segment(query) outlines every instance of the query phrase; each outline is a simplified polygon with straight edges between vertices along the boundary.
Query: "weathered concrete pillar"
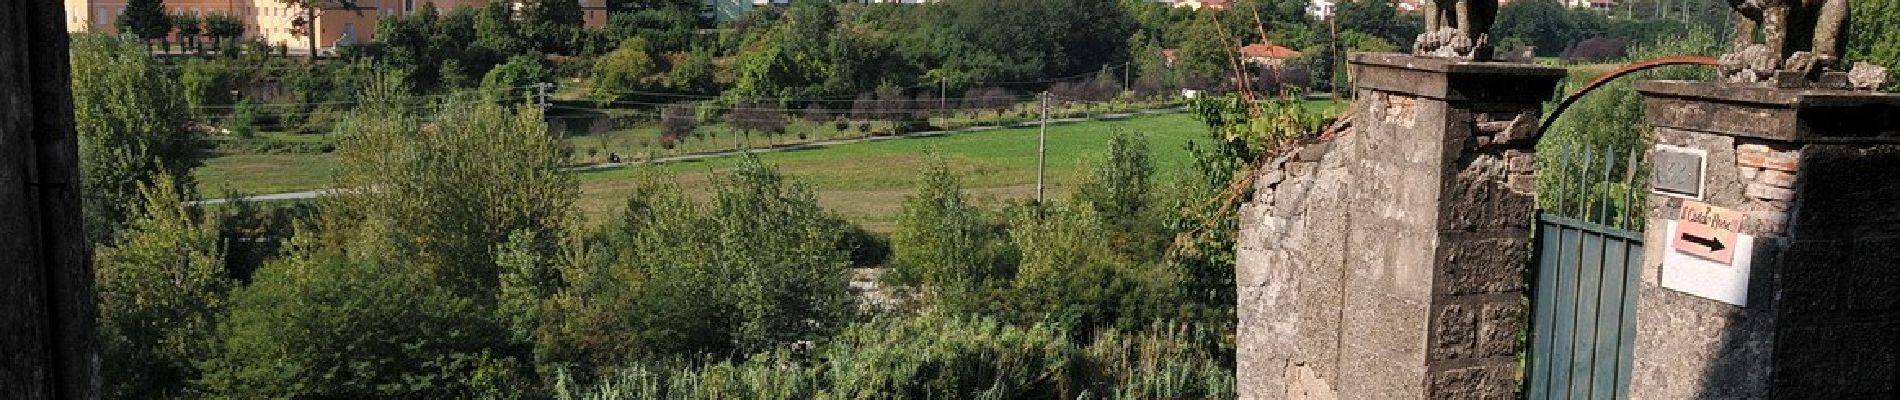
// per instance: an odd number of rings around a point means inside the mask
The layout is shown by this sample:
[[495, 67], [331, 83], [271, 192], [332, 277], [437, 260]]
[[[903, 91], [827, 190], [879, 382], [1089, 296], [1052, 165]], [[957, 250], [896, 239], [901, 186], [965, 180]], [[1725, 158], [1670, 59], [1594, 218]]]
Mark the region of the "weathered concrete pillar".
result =
[[1263, 168], [1252, 200], [1242, 208], [1237, 267], [1239, 304], [1238, 379], [1243, 398], [1411, 398], [1513, 398], [1518, 390], [1519, 336], [1525, 329], [1524, 272], [1529, 260], [1530, 225], [1533, 211], [1532, 148], [1540, 108], [1564, 73], [1561, 69], [1517, 64], [1464, 62], [1407, 56], [1359, 54], [1351, 58], [1359, 103], [1354, 128], [1334, 141], [1304, 148]]
[[[1900, 158], [1900, 95], [1818, 90], [1786, 90], [1697, 82], [1642, 82], [1647, 118], [1659, 146], [1652, 153], [1656, 189], [1680, 194], [1649, 194], [1647, 249], [1639, 294], [1631, 398], [1900, 398], [1900, 272]], [[1695, 256], [1701, 243], [1677, 244], [1685, 201], [1698, 201], [1740, 218], [1736, 241], [1753, 235], [1752, 243], [1727, 243], [1737, 251], [1728, 263]], [[1705, 153], [1706, 173], [1693, 173], [1697, 153]]]

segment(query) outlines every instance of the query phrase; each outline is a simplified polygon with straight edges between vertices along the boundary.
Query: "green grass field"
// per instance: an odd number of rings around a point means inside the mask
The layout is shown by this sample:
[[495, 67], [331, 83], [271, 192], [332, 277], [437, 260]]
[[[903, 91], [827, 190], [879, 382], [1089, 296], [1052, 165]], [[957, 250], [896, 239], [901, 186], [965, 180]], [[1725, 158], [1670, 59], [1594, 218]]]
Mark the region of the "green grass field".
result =
[[[965, 188], [980, 202], [992, 204], [1035, 197], [1037, 128], [1015, 128], [925, 137], [901, 138], [761, 154], [761, 158], [787, 175], [811, 185], [824, 206], [874, 231], [888, 231], [905, 196], [909, 194], [929, 151], [942, 155], [954, 170], [963, 176]], [[1207, 127], [1186, 113], [1138, 116], [1118, 121], [1096, 121], [1053, 125], [1049, 128], [1047, 196], [1064, 199], [1086, 172], [1088, 161], [1103, 158], [1109, 137], [1117, 132], [1140, 133], [1148, 138], [1162, 180], [1172, 179], [1190, 164], [1186, 143], [1207, 140]], [[337, 162], [333, 154], [217, 154], [194, 172], [206, 197], [223, 197], [228, 194], [254, 195], [321, 189], [331, 185]], [[677, 181], [689, 194], [702, 197], [708, 193], [710, 177], [737, 165], [740, 157], [722, 157], [708, 160], [677, 162], [579, 173], [583, 193], [578, 205], [595, 225], [618, 213], [636, 181], [637, 169], [648, 168]], [[1328, 101], [1311, 101], [1307, 106], [1328, 114], [1342, 106]], [[590, 143], [586, 136], [569, 139], [578, 146], [612, 147], [610, 143]]]
[[[990, 203], [1033, 198], [1036, 179], [1037, 130], [1020, 128], [932, 137], [895, 139], [815, 149], [761, 154], [760, 159], [813, 188], [823, 206], [874, 231], [889, 231], [901, 202], [910, 193], [929, 152], [935, 151], [964, 179], [964, 186], [978, 201]], [[1148, 138], [1161, 178], [1188, 168], [1187, 142], [1206, 139], [1206, 127], [1186, 114], [1168, 114], [1117, 121], [1101, 121], [1049, 127], [1047, 195], [1057, 198], [1064, 197], [1086, 172], [1088, 161], [1102, 158], [1106, 151], [1108, 139], [1116, 132], [1140, 133]], [[709, 160], [673, 163], [584, 173], [580, 175], [583, 193], [579, 205], [596, 223], [618, 212], [636, 182], [637, 168], [652, 168], [659, 174], [672, 177], [688, 194], [704, 197], [709, 191], [709, 178], [733, 167], [741, 160], [735, 156]]]

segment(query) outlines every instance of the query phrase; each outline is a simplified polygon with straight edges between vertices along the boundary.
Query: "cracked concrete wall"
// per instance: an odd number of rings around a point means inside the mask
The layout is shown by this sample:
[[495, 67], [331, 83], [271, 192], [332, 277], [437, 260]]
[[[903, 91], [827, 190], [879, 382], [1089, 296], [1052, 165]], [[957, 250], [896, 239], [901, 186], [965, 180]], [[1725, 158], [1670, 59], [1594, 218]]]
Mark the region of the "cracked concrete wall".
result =
[[1462, 64], [1406, 57], [1357, 57], [1353, 63], [1361, 83], [1353, 128], [1331, 141], [1307, 146], [1268, 163], [1259, 171], [1252, 199], [1242, 207], [1236, 271], [1239, 298], [1238, 377], [1242, 398], [1281, 399], [1380, 398], [1514, 398], [1518, 388], [1518, 333], [1524, 329], [1523, 274], [1529, 259], [1529, 232], [1533, 208], [1531, 145], [1540, 104], [1511, 97], [1487, 100], [1460, 97], [1472, 93], [1506, 93], [1555, 84], [1562, 70], [1502, 68], [1488, 62], [1480, 72], [1462, 71]]

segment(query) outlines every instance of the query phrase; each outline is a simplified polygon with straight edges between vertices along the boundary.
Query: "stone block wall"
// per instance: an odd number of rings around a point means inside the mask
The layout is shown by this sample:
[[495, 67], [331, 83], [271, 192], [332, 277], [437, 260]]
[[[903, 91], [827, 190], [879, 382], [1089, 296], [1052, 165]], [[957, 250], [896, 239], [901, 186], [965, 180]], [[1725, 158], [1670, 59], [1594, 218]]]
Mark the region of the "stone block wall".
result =
[[1682, 198], [1650, 195], [1648, 243], [1638, 301], [1638, 330], [1631, 398], [1894, 398], [1900, 395], [1900, 296], [1900, 275], [1892, 271], [1900, 262], [1900, 127], [1883, 123], [1900, 114], [1900, 96], [1830, 91], [1741, 88], [1709, 83], [1647, 82], [1641, 85], [1656, 143], [1707, 150], [1705, 203], [1735, 210], [1746, 216], [1741, 233], [1757, 236], [1753, 257], [1746, 306], [1736, 306], [1661, 287], [1662, 255], [1667, 251], [1664, 223], [1676, 219]]
[[[1239, 303], [1238, 376], [1242, 398], [1514, 398], [1518, 387], [1518, 334], [1525, 329], [1523, 273], [1529, 259], [1529, 230], [1533, 208], [1532, 149], [1540, 99], [1562, 75], [1562, 70], [1491, 63], [1466, 63], [1398, 56], [1354, 55], [1358, 87], [1354, 127], [1331, 142], [1311, 145], [1268, 163], [1259, 173], [1253, 197], [1242, 209], [1237, 265]], [[1518, 91], [1542, 87], [1541, 94], [1525, 96]]]

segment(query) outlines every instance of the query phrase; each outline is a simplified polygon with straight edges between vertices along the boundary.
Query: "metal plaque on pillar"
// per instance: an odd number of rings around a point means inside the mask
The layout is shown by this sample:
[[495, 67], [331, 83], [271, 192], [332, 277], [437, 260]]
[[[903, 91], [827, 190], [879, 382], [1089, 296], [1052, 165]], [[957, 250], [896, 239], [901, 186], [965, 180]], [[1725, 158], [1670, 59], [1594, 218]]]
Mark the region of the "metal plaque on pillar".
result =
[[1652, 191], [1665, 195], [1698, 200], [1702, 199], [1705, 185], [1707, 151], [1706, 150], [1667, 145], [1656, 145], [1652, 158]]

